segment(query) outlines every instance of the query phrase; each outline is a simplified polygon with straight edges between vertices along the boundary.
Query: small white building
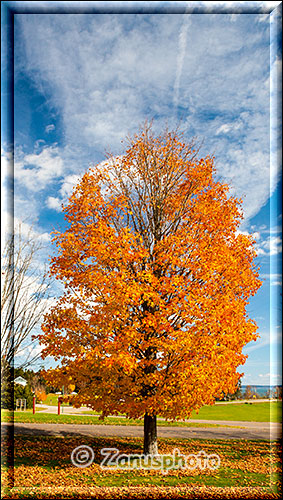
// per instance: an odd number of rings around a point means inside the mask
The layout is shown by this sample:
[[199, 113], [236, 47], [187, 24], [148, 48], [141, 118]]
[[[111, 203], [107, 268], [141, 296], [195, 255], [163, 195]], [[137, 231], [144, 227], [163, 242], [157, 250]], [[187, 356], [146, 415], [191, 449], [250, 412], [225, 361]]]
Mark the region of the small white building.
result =
[[27, 382], [23, 377], [20, 376], [15, 379], [14, 380], [14, 384], [19, 384], [23, 386], [26, 386]]

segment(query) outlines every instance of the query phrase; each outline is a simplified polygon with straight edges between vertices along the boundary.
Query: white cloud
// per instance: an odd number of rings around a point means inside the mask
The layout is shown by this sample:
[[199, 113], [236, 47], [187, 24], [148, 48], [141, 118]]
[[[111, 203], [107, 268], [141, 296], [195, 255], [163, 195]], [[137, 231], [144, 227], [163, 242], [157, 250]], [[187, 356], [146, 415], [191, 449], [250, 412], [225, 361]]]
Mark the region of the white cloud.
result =
[[62, 205], [60, 199], [55, 197], [49, 196], [47, 199], [46, 204], [48, 208], [53, 209], [56, 211], [60, 212], [62, 209]]
[[[19, 366], [28, 360], [32, 360], [40, 354], [43, 348], [38, 342], [37, 340], [32, 340], [32, 336], [38, 334], [36, 333], [41, 333], [41, 323], [39, 322], [22, 344], [20, 349], [19, 349], [14, 357], [15, 361], [15, 366]], [[48, 313], [51, 308], [56, 304], [56, 300], [54, 296], [49, 298], [41, 299], [41, 303], [42, 319], [43, 321], [43, 315]], [[33, 289], [36, 289], [37, 282], [35, 280], [34, 282], [26, 283], [25, 286], [31, 296], [31, 294]], [[39, 364], [43, 364], [41, 357], [37, 362]], [[36, 359], [32, 364], [36, 363]], [[26, 300], [26, 297], [23, 299]]]
[[282, 375], [279, 373], [268, 373], [270, 372], [263, 374], [258, 374], [258, 377], [261, 379], [262, 385], [273, 385], [282, 384]]
[[[24, 210], [21, 214], [18, 208], [13, 214], [13, 208], [12, 204], [13, 200], [12, 192], [8, 182], [11, 180], [13, 171], [13, 159], [11, 153], [2, 150], [1, 155], [1, 235], [1, 246], [3, 250], [8, 235], [15, 230], [20, 227], [22, 237], [25, 239], [31, 238], [44, 243], [50, 242], [50, 236], [48, 232], [43, 232], [40, 228], [36, 228], [36, 217], [32, 218], [28, 212]], [[26, 204], [30, 204], [30, 200], [26, 200]]]
[[259, 243], [259, 245], [257, 249], [258, 255], [268, 255], [272, 256], [277, 254], [282, 253], [282, 240], [280, 236], [269, 236], [267, 239]]
[[259, 340], [258, 338], [254, 344], [254, 340], [253, 343], [253, 345], [248, 345], [243, 349], [243, 353], [245, 354], [249, 354], [254, 351], [267, 346], [270, 345], [270, 338], [264, 338], [263, 340], [262, 336]]
[[256, 340], [257, 341], [252, 341], [243, 348], [243, 353], [245, 354], [249, 354], [252, 352], [267, 346], [269, 346], [271, 350], [271, 348], [277, 348], [278, 346], [282, 341], [281, 331], [278, 330], [280, 329], [275, 328], [268, 332], [259, 332], [261, 337]]
[[35, 142], [34, 147], [34, 151], [38, 151], [45, 143], [45, 140], [41, 139], [39, 139]]
[[45, 131], [48, 133], [54, 130], [55, 130], [55, 126], [54, 124], [50, 124], [45, 127]]
[[[258, 231], [251, 231], [251, 232], [243, 230], [237, 230], [235, 234], [251, 235], [256, 241], [255, 248], [258, 256], [270, 256], [277, 255], [282, 252], [282, 239], [280, 235], [279, 237], [278, 230], [279, 228], [274, 227], [269, 230], [264, 226]], [[267, 238], [263, 238], [262, 234], [265, 234], [269, 232], [269, 236]], [[252, 226], [251, 229], [255, 229], [255, 226]]]
[[73, 174], [65, 177], [63, 181], [62, 185], [60, 189], [60, 193], [64, 202], [71, 196], [73, 189], [82, 177], [79, 175]]
[[173, 101], [175, 108], [177, 107], [179, 100], [179, 96], [180, 82], [185, 58], [187, 37], [187, 31], [190, 24], [190, 14], [184, 14], [183, 22], [180, 31], [179, 36], [178, 47], [177, 64], [177, 68], [174, 86], [174, 90]]
[[42, 242], [48, 242], [50, 241], [50, 237], [49, 233], [45, 232], [41, 232], [35, 228], [34, 224], [31, 224], [27, 222], [16, 217], [14, 219], [14, 227], [17, 233], [19, 227], [21, 235], [24, 239], [31, 239], [36, 240]]
[[[245, 373], [244, 376], [242, 380], [242, 385], [262, 385], [271, 386], [282, 385], [282, 377], [279, 369], [279, 373], [271, 373], [269, 372], [258, 374], [256, 370], [252, 373]], [[268, 366], [267, 369], [269, 368]]]
[[235, 121], [233, 122], [221, 125], [216, 131], [216, 135], [222, 134], [226, 134], [231, 131], [235, 131], [239, 129], [243, 126], [243, 121], [242, 123], [239, 121]]
[[268, 274], [262, 273], [264, 274], [260, 274], [260, 278], [270, 280], [270, 286], [282, 286], [282, 275], [278, 273], [274, 273]]
[[247, 236], [254, 236], [252, 237], [256, 240], [260, 239], [260, 233], [259, 231], [255, 231], [251, 232], [243, 230], [236, 230], [236, 235], [241, 234]]
[[231, 127], [232, 126], [228, 124], [224, 124], [220, 126], [216, 131], [216, 135], [218, 135], [222, 133], [226, 134], [226, 133], [230, 131]]
[[12, 193], [11, 186], [9, 189], [9, 180], [12, 176], [13, 166], [12, 160], [13, 160], [11, 153], [5, 151], [1, 148], [1, 248], [3, 248], [8, 234], [13, 226], [12, 205]]
[[[47, 88], [51, 95], [52, 105], [61, 115], [65, 143], [81, 149], [76, 157], [77, 163], [100, 160], [104, 149], [111, 149], [113, 154], [121, 154], [121, 139], [136, 130], [145, 118], [155, 117], [155, 128], [175, 125], [174, 105], [186, 137], [197, 136], [204, 139], [203, 153], [215, 154], [218, 174], [232, 186], [232, 193], [244, 198], [244, 212], [247, 219], [254, 216], [267, 201], [270, 195], [270, 149], [269, 136], [270, 90], [269, 86], [270, 54], [269, 24], [258, 21], [257, 16], [245, 15], [232, 16], [224, 13], [220, 15], [138, 15], [134, 16], [106, 15], [19, 15], [15, 27], [16, 40], [19, 33], [23, 34], [25, 51], [17, 56], [15, 74], [21, 69], [27, 71], [42, 91]], [[50, 178], [48, 169], [41, 166], [32, 185], [45, 186]], [[272, 175], [272, 191], [276, 186], [278, 179], [278, 167]], [[22, 182], [28, 183], [29, 174], [21, 167]], [[76, 172], [68, 166], [63, 176]], [[58, 164], [51, 177], [61, 172]], [[277, 161], [277, 151], [273, 150], [273, 163]]]
[[58, 148], [53, 146], [45, 147], [41, 151], [41, 152], [23, 155], [22, 153], [15, 161], [15, 180], [26, 188], [31, 191], [38, 191], [44, 189], [57, 178], [59, 178], [63, 173], [64, 165]]
[[46, 205], [50, 208], [56, 210], [54, 211], [61, 212], [62, 210], [62, 203], [65, 204], [70, 196], [71, 196], [73, 189], [77, 184], [81, 178], [81, 176], [79, 175], [73, 174], [71, 175], [67, 175], [63, 180], [61, 183], [61, 187], [58, 192], [59, 196], [55, 197], [49, 196], [47, 199]]
[[[260, 233], [265, 234], [271, 234], [269, 235], [276, 234], [281, 234], [282, 230], [282, 227], [278, 225], [278, 226], [267, 227], [264, 223], [263, 225], [259, 226], [259, 228], [256, 227], [258, 226], [253, 225], [251, 226], [251, 230], [254, 231], [255, 229], [259, 229]], [[281, 215], [280, 216], [281, 218]]]

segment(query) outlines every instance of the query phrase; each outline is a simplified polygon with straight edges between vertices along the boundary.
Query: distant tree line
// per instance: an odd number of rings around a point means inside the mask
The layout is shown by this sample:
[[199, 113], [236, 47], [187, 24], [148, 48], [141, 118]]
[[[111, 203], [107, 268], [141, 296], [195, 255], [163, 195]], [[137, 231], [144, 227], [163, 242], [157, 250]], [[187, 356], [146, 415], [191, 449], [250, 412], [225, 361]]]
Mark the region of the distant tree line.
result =
[[[16, 399], [26, 399], [26, 408], [32, 408], [33, 401], [33, 397], [35, 394], [37, 403], [42, 402], [46, 399], [47, 394], [51, 392], [55, 392], [57, 389], [47, 384], [40, 371], [35, 371], [31, 369], [15, 368], [9, 370], [5, 383], [2, 386], [1, 408], [9, 409], [11, 410], [16, 408]], [[18, 384], [14, 384], [14, 378], [21, 377], [25, 379], [27, 383], [25, 386]]]
[[256, 387], [251, 385], [247, 385], [244, 391], [241, 384], [241, 379], [239, 379], [236, 392], [232, 393], [223, 394], [222, 398], [218, 398], [218, 401], [229, 401], [243, 399], [243, 400], [250, 399], [275, 399], [282, 400], [282, 386], [276, 386], [273, 388], [269, 388], [265, 393], [259, 394], [257, 391]]

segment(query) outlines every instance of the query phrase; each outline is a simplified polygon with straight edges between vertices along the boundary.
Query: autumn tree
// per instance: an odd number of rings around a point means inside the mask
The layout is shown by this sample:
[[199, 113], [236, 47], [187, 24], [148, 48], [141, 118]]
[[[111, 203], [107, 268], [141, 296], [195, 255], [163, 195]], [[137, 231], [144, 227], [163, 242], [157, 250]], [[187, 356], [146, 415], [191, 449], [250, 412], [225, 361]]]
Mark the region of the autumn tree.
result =
[[240, 375], [236, 368], [246, 362], [242, 350], [246, 343], [257, 338], [255, 322], [247, 317], [246, 307], [250, 296], [255, 294], [260, 285], [253, 261], [255, 254], [253, 238], [237, 231], [242, 218], [241, 201], [228, 195], [229, 187], [216, 179], [214, 161], [212, 157], [200, 157], [193, 144], [187, 144], [177, 131], [166, 131], [159, 136], [153, 134], [151, 126], [146, 126], [129, 141], [124, 156], [112, 157], [86, 172], [64, 208], [66, 229], [53, 235], [59, 252], [52, 260], [51, 273], [64, 283], [65, 292], [45, 318], [40, 339], [44, 347], [43, 356], [50, 355], [61, 362], [61, 366], [47, 374], [52, 385], [75, 383], [78, 393], [72, 398], [75, 406], [85, 404], [104, 416], [122, 411], [129, 417], [144, 417], [144, 454], [157, 454], [156, 415], [171, 419], [188, 418], [192, 411], [211, 404], [224, 393], [235, 392]]
[[36, 389], [35, 392], [36, 397], [37, 401], [37, 402], [41, 403], [43, 402], [47, 399], [47, 395], [45, 391], [45, 390], [40, 389]]

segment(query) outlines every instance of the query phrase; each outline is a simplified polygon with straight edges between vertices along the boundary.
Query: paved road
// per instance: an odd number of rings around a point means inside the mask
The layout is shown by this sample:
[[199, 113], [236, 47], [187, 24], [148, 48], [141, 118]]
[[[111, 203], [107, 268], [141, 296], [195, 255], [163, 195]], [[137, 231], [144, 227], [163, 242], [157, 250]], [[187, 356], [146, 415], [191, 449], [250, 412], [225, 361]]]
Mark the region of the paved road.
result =
[[[254, 422], [213, 422], [225, 425], [235, 425], [236, 427], [170, 427], [158, 426], [158, 436], [163, 438], [188, 439], [192, 438], [203, 439], [237, 439], [268, 440], [279, 439], [281, 436], [281, 424], [276, 423]], [[15, 435], [19, 435], [68, 436], [72, 435], [114, 437], [112, 436], [127, 437], [143, 437], [143, 426], [99, 425], [57, 424], [25, 423], [14, 423], [14, 431]], [[1, 427], [4, 434], [7, 430], [7, 426], [12, 424], [2, 423]], [[201, 422], [207, 422], [211, 423], [211, 421], [198, 421]]]

